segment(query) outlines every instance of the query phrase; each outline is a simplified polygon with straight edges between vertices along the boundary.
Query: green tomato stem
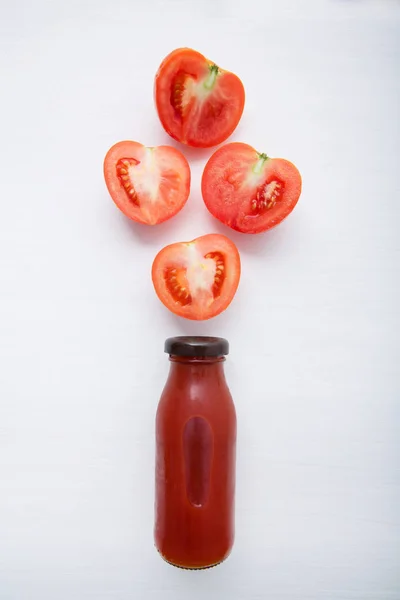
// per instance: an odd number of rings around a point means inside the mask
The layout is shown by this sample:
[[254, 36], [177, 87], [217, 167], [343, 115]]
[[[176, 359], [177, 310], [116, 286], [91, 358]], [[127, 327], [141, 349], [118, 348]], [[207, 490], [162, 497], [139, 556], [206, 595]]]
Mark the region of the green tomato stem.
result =
[[259, 159], [253, 169], [253, 172], [258, 175], [259, 174], [262, 172], [263, 167], [264, 163], [270, 158], [264, 153], [260, 154], [259, 155]]
[[215, 84], [219, 71], [219, 70], [218, 66], [214, 64], [210, 67], [209, 68], [210, 72], [207, 78], [204, 83], [204, 87], [209, 90], [211, 90]]

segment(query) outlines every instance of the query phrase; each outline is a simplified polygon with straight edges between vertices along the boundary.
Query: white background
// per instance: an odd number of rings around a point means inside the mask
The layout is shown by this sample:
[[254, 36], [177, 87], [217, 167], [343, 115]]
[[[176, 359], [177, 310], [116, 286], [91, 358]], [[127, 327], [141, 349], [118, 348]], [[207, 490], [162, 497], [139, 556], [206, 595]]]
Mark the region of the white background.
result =
[[[399, 340], [399, 208], [400, 4], [395, 1], [181, 0], [1, 1], [0, 224], [1, 295], [0, 300], [0, 600], [395, 600], [400, 599]], [[232, 139], [247, 142], [260, 151], [292, 160], [303, 174], [304, 190], [295, 212], [273, 232], [253, 237], [232, 233], [207, 214], [200, 195], [200, 176], [210, 152], [183, 149], [191, 164], [193, 180], [190, 199], [184, 210], [169, 223], [151, 228], [131, 224], [114, 206], [103, 183], [102, 160], [110, 145], [124, 138], [149, 144], [171, 143], [158, 122], [152, 99], [153, 77], [160, 62], [171, 49], [188, 44], [241, 77], [248, 93], [244, 115]], [[232, 345], [226, 373], [237, 405], [239, 429], [236, 545], [229, 561], [215, 569], [193, 573], [172, 568], [160, 559], [153, 546], [154, 415], [168, 369], [163, 340], [178, 333], [226, 335]], [[228, 312], [210, 322], [191, 324], [169, 314], [156, 297], [149, 277], [152, 260], [159, 248], [174, 241], [188, 240], [209, 232], [225, 232], [239, 245], [244, 270], [238, 293]]]

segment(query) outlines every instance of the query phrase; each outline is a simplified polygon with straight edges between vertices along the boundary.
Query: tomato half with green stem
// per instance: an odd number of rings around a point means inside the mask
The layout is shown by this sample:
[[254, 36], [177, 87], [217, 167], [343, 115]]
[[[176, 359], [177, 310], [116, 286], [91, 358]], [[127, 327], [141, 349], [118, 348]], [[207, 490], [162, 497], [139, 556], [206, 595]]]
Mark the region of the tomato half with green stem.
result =
[[289, 161], [279, 158], [271, 158], [263, 153], [259, 153], [249, 145], [242, 143], [229, 143], [217, 150], [211, 157], [205, 167], [202, 178], [202, 195], [208, 210], [218, 219], [233, 229], [245, 233], [255, 234], [268, 230], [277, 225], [289, 215], [297, 203], [301, 193], [302, 181], [298, 169]]
[[238, 124], [244, 108], [245, 94], [242, 82], [236, 75], [219, 67], [199, 53], [189, 48], [179, 48], [170, 53], [161, 64], [156, 75], [154, 92], [157, 111], [162, 125], [169, 135], [175, 139], [190, 146], [201, 147], [210, 147], [222, 143], [230, 136]]
[[179, 316], [194, 320], [205, 320], [213, 317], [224, 311], [231, 302], [236, 292], [240, 277], [240, 256], [235, 244], [225, 236], [218, 234], [209, 234], [188, 242], [174, 243], [163, 248], [157, 255], [153, 263], [152, 272], [152, 279], [155, 290], [162, 303], [171, 311]]
[[137, 222], [150, 225], [160, 223], [172, 217], [181, 210], [188, 198], [190, 190], [190, 168], [186, 159], [180, 151], [170, 146], [146, 147], [138, 142], [130, 141], [122, 141], [111, 147], [104, 160], [104, 176], [109, 193], [117, 206], [126, 216]]

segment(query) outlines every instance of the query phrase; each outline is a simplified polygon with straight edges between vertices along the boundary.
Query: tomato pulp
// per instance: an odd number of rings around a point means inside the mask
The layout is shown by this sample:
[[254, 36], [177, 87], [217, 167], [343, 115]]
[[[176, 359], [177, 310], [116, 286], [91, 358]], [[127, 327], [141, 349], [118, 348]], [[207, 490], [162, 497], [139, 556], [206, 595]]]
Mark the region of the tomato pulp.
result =
[[227, 237], [217, 234], [210, 234], [198, 238], [192, 241], [172, 244], [162, 249], [155, 258], [152, 269], [152, 279], [155, 290], [159, 298], [168, 309], [180, 316], [194, 320], [205, 320], [217, 315], [227, 308], [236, 293], [240, 277], [240, 257], [236, 246]]
[[130, 141], [123, 141], [114, 145], [108, 152], [104, 161], [104, 174], [107, 187], [110, 194], [115, 203], [124, 214], [133, 220], [142, 223], [152, 225], [162, 222], [172, 217], [181, 210], [188, 198], [190, 189], [190, 169], [187, 161], [181, 152], [171, 146], [146, 147], [138, 142]]
[[260, 233], [277, 225], [290, 214], [299, 199], [302, 184], [300, 173], [292, 163], [284, 159], [269, 157], [265, 154], [261, 154], [249, 145], [241, 143], [229, 143], [217, 150], [211, 157], [205, 167], [202, 179], [202, 195], [208, 210], [218, 219], [235, 230], [245, 233]]
[[238, 124], [244, 108], [245, 94], [242, 82], [235, 74], [221, 69], [198, 52], [188, 48], [181, 48], [175, 50], [166, 57], [160, 66], [156, 75], [154, 92], [157, 111], [161, 122], [167, 133], [175, 139], [190, 146], [201, 147], [210, 147], [221, 143], [230, 136]]
[[216, 565], [225, 559], [231, 551], [234, 539], [234, 519], [236, 420], [234, 404], [225, 379], [223, 367], [224, 355], [228, 353], [228, 343], [221, 338], [183, 337], [166, 340], [165, 350], [170, 354], [171, 366], [169, 376], [161, 397], [156, 416], [156, 491], [155, 514], [155, 544], [164, 559], [176, 566], [193, 569], [205, 568]]

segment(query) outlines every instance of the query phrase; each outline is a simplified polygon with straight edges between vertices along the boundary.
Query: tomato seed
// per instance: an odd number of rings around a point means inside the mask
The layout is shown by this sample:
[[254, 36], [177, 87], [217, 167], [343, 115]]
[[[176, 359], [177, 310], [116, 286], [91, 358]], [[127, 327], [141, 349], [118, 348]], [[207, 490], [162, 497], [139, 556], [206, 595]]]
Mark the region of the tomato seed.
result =
[[174, 268], [167, 268], [164, 273], [164, 277], [167, 288], [169, 292], [173, 298], [175, 302], [179, 303], [181, 306], [185, 306], [191, 303], [192, 301], [188, 288], [181, 283], [185, 280], [185, 271], [183, 268], [178, 274], [178, 270]]
[[215, 298], [219, 296], [221, 292], [222, 286], [225, 278], [225, 274], [223, 272], [225, 268], [225, 262], [222, 253], [218, 252], [214, 252], [206, 254], [205, 258], [210, 258], [215, 260], [216, 264], [216, 268], [213, 287], [212, 289], [214, 297]]
[[137, 165], [140, 162], [133, 158], [123, 158], [117, 161], [116, 168], [117, 175], [124, 189], [128, 196], [130, 201], [139, 207], [139, 203], [135, 189], [129, 175], [129, 167]]
[[258, 188], [256, 192], [256, 196], [251, 202], [251, 210], [258, 213], [262, 212], [267, 209], [268, 210], [275, 206], [276, 203], [283, 191], [283, 185], [281, 181], [273, 180], [269, 182], [262, 185], [264, 186]]

